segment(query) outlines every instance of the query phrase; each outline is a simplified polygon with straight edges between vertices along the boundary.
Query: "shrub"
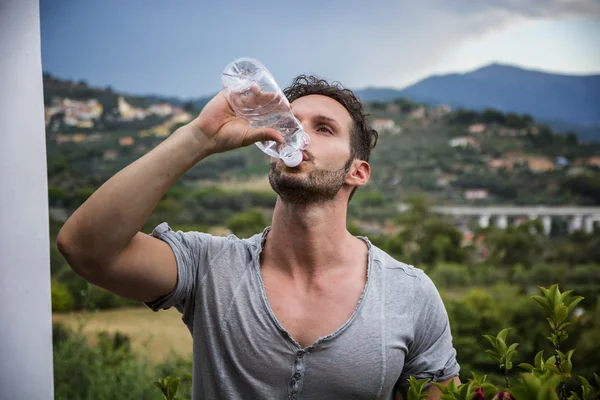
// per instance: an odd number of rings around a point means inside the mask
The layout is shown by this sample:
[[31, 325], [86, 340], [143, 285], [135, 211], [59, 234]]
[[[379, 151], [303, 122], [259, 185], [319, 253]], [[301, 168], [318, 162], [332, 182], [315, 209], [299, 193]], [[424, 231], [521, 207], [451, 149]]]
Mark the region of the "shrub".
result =
[[51, 284], [51, 292], [52, 312], [66, 312], [72, 310], [75, 302], [73, 297], [69, 291], [66, 285], [62, 283], [54, 280]]
[[[517, 400], [542, 399], [555, 400], [597, 400], [600, 396], [600, 377], [594, 372], [595, 388], [584, 376], [578, 376], [582, 386], [579, 394], [571, 390], [570, 395], [566, 385], [573, 375], [573, 365], [572, 356], [575, 350], [566, 351], [560, 345], [565, 343], [568, 337], [566, 329], [572, 322], [571, 314], [584, 298], [571, 295], [572, 290], [561, 293], [556, 284], [548, 288], [540, 287], [543, 296], [536, 295], [530, 297], [545, 310], [551, 333], [546, 338], [552, 345], [551, 355], [545, 359], [544, 350], [537, 352], [533, 364], [521, 363], [517, 367], [523, 370], [516, 384], [510, 382], [509, 373], [513, 368], [513, 358], [517, 354], [518, 342], [510, 343], [507, 338], [511, 328], [502, 329], [496, 336], [483, 335], [490, 345], [486, 352], [498, 365], [504, 376], [504, 384], [494, 384], [487, 382], [487, 375], [480, 376], [473, 372], [468, 381], [458, 386], [452, 382], [446, 386], [433, 382], [443, 394], [442, 399], [465, 400], [469, 399], [486, 400], [496, 399]], [[424, 389], [428, 379], [418, 380], [411, 376], [407, 400], [426, 399], [427, 395]], [[491, 297], [487, 297], [484, 293], [474, 293], [475, 301], [484, 310], [489, 310]]]
[[133, 353], [127, 337], [120, 334], [110, 335], [106, 333], [100, 333], [97, 337], [97, 346], [89, 347], [81, 330], [71, 331], [59, 324], [53, 326], [54, 387], [56, 399], [108, 400], [121, 399], [156, 399], [160, 398], [153, 388], [151, 382], [154, 377], [151, 365], [142, 358]]
[[472, 279], [470, 271], [467, 267], [455, 264], [440, 264], [434, 268], [430, 275], [431, 278], [437, 285], [450, 288], [455, 287], [463, 287], [470, 286]]

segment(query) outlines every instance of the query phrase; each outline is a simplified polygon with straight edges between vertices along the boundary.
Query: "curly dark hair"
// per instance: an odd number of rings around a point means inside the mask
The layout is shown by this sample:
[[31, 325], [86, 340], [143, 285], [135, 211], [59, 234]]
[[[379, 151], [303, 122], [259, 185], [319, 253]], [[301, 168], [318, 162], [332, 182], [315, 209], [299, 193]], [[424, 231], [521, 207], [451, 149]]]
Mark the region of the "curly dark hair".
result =
[[301, 97], [314, 94], [327, 96], [335, 100], [344, 106], [349, 113], [353, 121], [353, 125], [350, 132], [350, 159], [360, 159], [368, 162], [371, 151], [376, 145], [378, 137], [378, 132], [369, 126], [367, 117], [370, 115], [365, 112], [362, 104], [351, 90], [345, 88], [338, 82], [329, 83], [325, 80], [314, 76], [299, 75], [294, 80], [291, 85], [283, 90], [290, 103]]

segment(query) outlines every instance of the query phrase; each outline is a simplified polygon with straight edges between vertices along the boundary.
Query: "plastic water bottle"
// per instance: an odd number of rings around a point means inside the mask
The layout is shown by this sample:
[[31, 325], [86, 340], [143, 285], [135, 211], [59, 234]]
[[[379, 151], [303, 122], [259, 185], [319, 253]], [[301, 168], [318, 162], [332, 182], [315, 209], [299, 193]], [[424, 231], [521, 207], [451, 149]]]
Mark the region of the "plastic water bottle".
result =
[[279, 158], [289, 167], [294, 167], [300, 164], [303, 159], [302, 151], [307, 148], [310, 142], [309, 136], [304, 132], [301, 124], [293, 114], [289, 102], [270, 73], [259, 61], [249, 58], [239, 58], [228, 65], [223, 72], [222, 77], [223, 88], [227, 99], [237, 116], [247, 121], [252, 128], [262, 128], [267, 127], [276, 129], [283, 136], [283, 145], [271, 140], [255, 143], [263, 152], [272, 157]]

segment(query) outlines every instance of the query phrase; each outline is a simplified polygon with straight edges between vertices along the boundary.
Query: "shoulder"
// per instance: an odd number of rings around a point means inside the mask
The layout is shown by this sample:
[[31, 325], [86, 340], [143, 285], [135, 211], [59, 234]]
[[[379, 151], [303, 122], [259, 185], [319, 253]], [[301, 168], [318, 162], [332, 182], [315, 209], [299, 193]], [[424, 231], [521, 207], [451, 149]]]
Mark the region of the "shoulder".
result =
[[438, 296], [438, 291], [430, 277], [422, 270], [412, 265], [407, 264], [396, 259], [383, 250], [371, 244], [373, 255], [373, 266], [381, 270], [381, 273], [385, 275], [386, 281], [390, 284], [399, 287], [410, 289], [409, 292], [420, 300], [425, 300], [428, 298]]
[[185, 248], [192, 253], [197, 253], [215, 257], [219, 255], [233, 252], [242, 253], [246, 253], [254, 249], [259, 249], [263, 237], [268, 228], [262, 233], [258, 233], [248, 238], [240, 238], [233, 234], [219, 236], [204, 232], [192, 231], [173, 230], [165, 221], [154, 228], [150, 235], [161, 240], [165, 241], [175, 248]]

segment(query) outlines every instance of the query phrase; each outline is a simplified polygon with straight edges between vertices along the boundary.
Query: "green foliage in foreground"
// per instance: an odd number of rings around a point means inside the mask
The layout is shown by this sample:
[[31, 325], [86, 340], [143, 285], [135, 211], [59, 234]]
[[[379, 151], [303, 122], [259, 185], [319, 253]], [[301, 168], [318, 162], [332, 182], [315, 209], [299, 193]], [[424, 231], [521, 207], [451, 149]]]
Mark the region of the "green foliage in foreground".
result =
[[[144, 357], [133, 352], [128, 336], [119, 333], [111, 334], [100, 332], [95, 339], [95, 346], [90, 346], [82, 330], [72, 331], [61, 324], [54, 324], [53, 330], [54, 386], [55, 400], [104, 400], [127, 399], [160, 400], [161, 396], [156, 391], [151, 382], [163, 374], [189, 370], [192, 362], [174, 357], [162, 364], [154, 366]], [[191, 380], [184, 377], [179, 388], [180, 393], [189, 399], [191, 392]]]
[[[511, 385], [509, 381], [509, 372], [513, 366], [512, 359], [517, 351], [518, 343], [508, 344], [507, 338], [510, 328], [503, 329], [496, 336], [484, 335], [492, 347], [485, 351], [497, 362], [505, 377], [504, 385], [496, 385], [486, 382], [487, 376], [480, 377], [474, 371], [466, 383], [456, 386], [453, 382], [446, 386], [436, 382], [431, 383], [443, 392], [442, 400], [492, 400], [500, 399], [523, 400], [598, 400], [600, 396], [600, 379], [596, 373], [593, 374], [596, 386], [591, 385], [584, 376], [579, 376], [582, 390], [567, 392], [566, 383], [572, 379], [573, 364], [571, 358], [575, 348], [565, 352], [560, 350], [560, 346], [569, 338], [565, 328], [573, 323], [568, 318], [579, 302], [584, 299], [580, 296], [571, 296], [572, 290], [561, 293], [557, 284], [548, 288], [540, 287], [544, 296], [531, 296], [548, 314], [547, 320], [551, 330], [547, 339], [553, 345], [553, 355], [544, 361], [542, 350], [535, 356], [534, 365], [522, 363], [517, 366], [523, 370], [516, 384]], [[418, 400], [426, 398], [425, 389], [430, 380], [418, 380], [410, 378], [410, 387], [407, 393], [407, 400]]]

